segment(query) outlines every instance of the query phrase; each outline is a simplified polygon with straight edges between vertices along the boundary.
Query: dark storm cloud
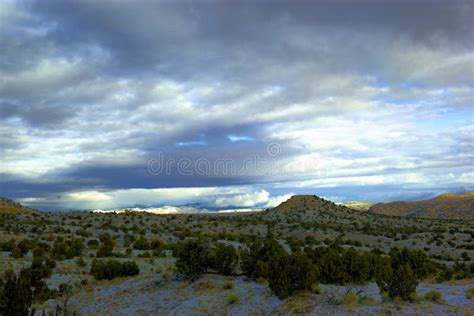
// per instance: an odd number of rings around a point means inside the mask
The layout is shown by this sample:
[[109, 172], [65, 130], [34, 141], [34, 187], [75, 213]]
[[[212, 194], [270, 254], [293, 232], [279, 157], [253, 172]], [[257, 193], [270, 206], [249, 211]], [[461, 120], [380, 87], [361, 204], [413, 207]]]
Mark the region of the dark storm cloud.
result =
[[[225, 79], [229, 76], [249, 76], [247, 66], [239, 63], [239, 58], [254, 58], [244, 61], [250, 65], [263, 59], [313, 61], [315, 57], [326, 58], [328, 53], [344, 55], [344, 47], [351, 39], [338, 34], [338, 29], [349, 29], [374, 36], [381, 32], [394, 38], [406, 37], [422, 44], [471, 50], [473, 37], [472, 26], [473, 6], [467, 1], [448, 2], [444, 1], [228, 1], [208, 1], [198, 2], [186, 1], [170, 2], [137, 1], [129, 2], [99, 1], [66, 1], [62, 2], [36, 2], [33, 11], [47, 19], [57, 21], [58, 25], [51, 34], [51, 39], [62, 45], [75, 47], [80, 43], [96, 43], [110, 51], [116, 58], [113, 71], [130, 71], [129, 66], [181, 78], [197, 78], [211, 71], [213, 76], [220, 75], [216, 65], [226, 72]], [[321, 33], [338, 37], [340, 52], [308, 51], [294, 45], [292, 38], [299, 35], [310, 41], [321, 37]], [[361, 43], [352, 53], [361, 58], [355, 66], [352, 59], [337, 58], [332, 67], [359, 67], [363, 69], [367, 64], [363, 54], [376, 47], [365, 47], [366, 43]]]

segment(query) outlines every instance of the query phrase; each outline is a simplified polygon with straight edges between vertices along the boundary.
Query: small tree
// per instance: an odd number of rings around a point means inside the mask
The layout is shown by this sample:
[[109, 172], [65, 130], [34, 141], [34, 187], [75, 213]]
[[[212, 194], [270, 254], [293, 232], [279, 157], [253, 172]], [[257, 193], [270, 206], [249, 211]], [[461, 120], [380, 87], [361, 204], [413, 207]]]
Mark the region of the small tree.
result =
[[137, 265], [134, 261], [123, 262], [113, 259], [106, 260], [101, 260], [95, 259], [91, 265], [91, 273], [95, 279], [100, 280], [106, 279], [110, 280], [116, 277], [134, 276], [139, 274], [139, 269]]
[[148, 241], [142, 235], [138, 240], [134, 242], [133, 247], [134, 249], [141, 250], [148, 250], [150, 249], [150, 245]]
[[173, 256], [177, 257], [176, 265], [178, 272], [184, 275], [188, 279], [193, 281], [200, 277], [207, 269], [207, 248], [201, 241], [195, 240], [186, 240], [178, 243]]
[[18, 278], [13, 271], [10, 270], [5, 273], [5, 278], [3, 282], [3, 286], [0, 290], [0, 315], [6, 315], [19, 316], [28, 315], [30, 307], [32, 303], [32, 293], [30, 281], [27, 275], [20, 275]]
[[72, 286], [65, 283], [61, 283], [59, 286], [59, 294], [62, 296], [63, 300], [63, 310], [64, 316], [66, 316], [69, 314], [68, 311], [68, 303], [70, 298], [72, 294]]
[[97, 257], [110, 257], [112, 254], [115, 244], [114, 240], [111, 238], [109, 234], [104, 234], [100, 236], [101, 244], [96, 254]]
[[271, 238], [267, 238], [263, 240], [258, 240], [254, 242], [250, 245], [249, 249], [242, 253], [242, 268], [243, 272], [247, 277], [255, 279], [260, 277], [264, 278], [268, 278], [269, 264], [275, 258], [286, 254], [286, 253], [282, 246], [275, 239]]
[[299, 252], [295, 252], [290, 255], [285, 254], [273, 258], [269, 265], [269, 286], [276, 295], [281, 298], [285, 298], [292, 295], [297, 291], [306, 290], [312, 290], [312, 285], [316, 283], [318, 274], [318, 270], [307, 256], [303, 253]]
[[369, 281], [370, 277], [369, 270], [369, 264], [368, 257], [365, 253], [361, 253], [357, 251], [353, 248], [349, 248], [346, 252], [343, 259], [347, 278], [347, 282], [359, 284]]
[[387, 264], [385, 269], [379, 269], [378, 273], [375, 276], [377, 284], [382, 292], [386, 292], [390, 298], [394, 298], [398, 297], [404, 300], [409, 300], [411, 295], [416, 293], [416, 288], [420, 280], [430, 274], [434, 268], [433, 264], [422, 252], [405, 249], [401, 250], [397, 249], [391, 249], [389, 260], [390, 264]]
[[225, 275], [230, 275], [233, 273], [236, 264], [238, 260], [238, 257], [235, 250], [233, 246], [229, 245], [226, 245], [222, 243], [217, 243], [214, 248], [209, 249], [208, 254], [208, 264], [210, 268], [215, 269], [219, 273]]
[[410, 266], [407, 264], [403, 264], [393, 271], [393, 274], [388, 287], [388, 293], [391, 298], [399, 297], [403, 300], [409, 300], [411, 294], [416, 292], [416, 288], [418, 284], [418, 281]]
[[321, 255], [320, 259], [318, 263], [321, 273], [320, 278], [323, 283], [328, 283], [343, 284], [348, 278], [345, 269], [344, 258], [340, 254], [341, 251], [339, 247], [332, 246], [327, 248]]

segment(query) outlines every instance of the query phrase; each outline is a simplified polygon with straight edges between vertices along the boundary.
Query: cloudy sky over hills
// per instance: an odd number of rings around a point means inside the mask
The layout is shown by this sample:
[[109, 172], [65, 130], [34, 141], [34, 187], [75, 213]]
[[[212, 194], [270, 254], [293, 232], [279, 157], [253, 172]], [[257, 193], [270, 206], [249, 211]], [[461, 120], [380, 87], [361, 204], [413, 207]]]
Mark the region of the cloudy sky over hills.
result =
[[48, 209], [103, 209], [129, 206], [196, 205], [207, 208], [264, 207], [275, 205], [292, 194], [303, 193], [317, 194], [339, 201], [380, 201], [422, 198], [441, 192], [474, 189], [474, 7], [472, 1], [263, 1], [0, 1], [0, 195], [16, 199], [34, 207]]

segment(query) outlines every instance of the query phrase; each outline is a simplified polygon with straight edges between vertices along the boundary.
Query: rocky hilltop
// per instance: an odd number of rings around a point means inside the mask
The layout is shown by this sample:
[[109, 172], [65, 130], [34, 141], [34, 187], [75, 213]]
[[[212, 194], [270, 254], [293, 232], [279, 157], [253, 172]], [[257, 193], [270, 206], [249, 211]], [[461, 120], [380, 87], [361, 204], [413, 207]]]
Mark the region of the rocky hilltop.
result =
[[320, 219], [323, 217], [328, 217], [333, 218], [338, 217], [342, 218], [349, 214], [359, 213], [360, 212], [343, 205], [337, 204], [316, 195], [296, 195], [274, 208], [267, 211], [265, 216], [272, 217], [279, 217], [283, 216], [291, 218], [293, 217], [297, 217], [301, 219], [308, 220]]
[[396, 216], [424, 217], [427, 218], [454, 219], [463, 219], [474, 220], [474, 191], [473, 191], [462, 194], [443, 194], [435, 198], [428, 200], [409, 202], [403, 202], [379, 203], [372, 206], [369, 210], [370, 213], [382, 214]]

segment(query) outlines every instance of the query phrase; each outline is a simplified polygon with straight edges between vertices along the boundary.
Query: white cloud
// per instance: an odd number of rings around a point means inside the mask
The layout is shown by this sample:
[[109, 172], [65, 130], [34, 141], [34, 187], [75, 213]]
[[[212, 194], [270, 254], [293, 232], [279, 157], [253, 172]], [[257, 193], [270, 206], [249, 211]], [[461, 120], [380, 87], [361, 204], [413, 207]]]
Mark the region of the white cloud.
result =
[[[263, 190], [254, 194], [255, 187], [249, 186], [230, 186], [228, 187], [206, 187], [143, 189], [124, 189], [104, 191], [84, 191], [70, 192], [59, 196], [43, 197], [32, 197], [21, 199], [19, 201], [40, 207], [42, 205], [51, 205], [58, 204], [70, 209], [114, 209], [127, 207], [131, 207], [135, 205], [160, 205], [177, 206], [190, 203], [199, 203], [221, 207], [230, 206], [253, 206], [267, 201], [269, 193]], [[241, 204], [227, 204], [223, 201], [235, 202]], [[221, 203], [215, 204], [213, 203], [221, 197]]]
[[240, 207], [252, 207], [262, 203], [268, 202], [269, 198], [269, 192], [265, 191], [266, 190], [262, 190], [254, 193], [249, 193], [231, 196], [219, 197], [215, 199], [214, 204], [219, 207], [225, 207], [229, 206]]
[[294, 194], [293, 193], [289, 193], [289, 194], [282, 195], [271, 198], [266, 202], [265, 207], [268, 208], [272, 208], [277, 206], [291, 198]]

